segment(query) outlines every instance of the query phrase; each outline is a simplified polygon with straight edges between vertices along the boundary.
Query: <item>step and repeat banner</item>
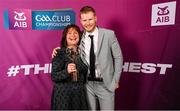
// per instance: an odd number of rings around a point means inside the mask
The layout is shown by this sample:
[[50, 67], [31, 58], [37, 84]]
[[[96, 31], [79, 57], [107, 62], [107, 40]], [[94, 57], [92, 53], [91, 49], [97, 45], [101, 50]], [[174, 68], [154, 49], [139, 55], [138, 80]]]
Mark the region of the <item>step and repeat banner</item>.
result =
[[51, 55], [53, 48], [59, 46], [62, 34], [62, 30], [69, 24], [76, 24], [81, 27], [79, 19], [79, 12], [82, 7], [88, 5], [94, 7], [97, 13], [98, 21], [98, 26], [114, 30], [116, 34], [122, 50], [124, 59], [121, 78], [120, 79], [120, 87], [116, 91], [115, 102], [116, 100], [115, 108], [119, 110], [122, 109], [180, 109], [180, 36], [180, 0], [149, 0], [145, 2], [144, 0], [52, 0], [0, 0], [0, 82], [0, 109], [22, 109], [26, 110], [31, 109], [39, 109], [46, 110], [50, 109], [52, 88], [51, 73]]

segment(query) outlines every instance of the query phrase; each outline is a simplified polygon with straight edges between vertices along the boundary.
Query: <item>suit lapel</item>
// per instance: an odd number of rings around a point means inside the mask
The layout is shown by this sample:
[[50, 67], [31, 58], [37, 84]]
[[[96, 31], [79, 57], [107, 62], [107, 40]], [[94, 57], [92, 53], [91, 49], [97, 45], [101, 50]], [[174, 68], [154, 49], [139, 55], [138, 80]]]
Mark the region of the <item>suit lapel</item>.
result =
[[98, 28], [98, 42], [97, 55], [98, 57], [99, 53], [100, 49], [101, 49], [102, 43], [104, 36], [103, 30], [100, 28]]
[[[82, 41], [84, 41], [85, 37], [85, 32], [83, 32], [82, 38], [80, 44], [80, 52], [83, 52], [81, 51], [85, 49], [82, 49]], [[82, 60], [89, 68], [89, 64], [88, 63], [82, 54], [82, 53], [80, 53]]]

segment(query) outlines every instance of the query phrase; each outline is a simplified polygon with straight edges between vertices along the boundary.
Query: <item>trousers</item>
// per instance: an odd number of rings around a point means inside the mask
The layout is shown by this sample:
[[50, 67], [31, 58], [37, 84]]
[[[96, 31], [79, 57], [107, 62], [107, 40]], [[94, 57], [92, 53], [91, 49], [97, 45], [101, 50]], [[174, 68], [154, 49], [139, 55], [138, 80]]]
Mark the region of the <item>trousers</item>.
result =
[[[99, 111], [100, 110], [114, 110], [114, 102], [115, 92], [113, 92], [107, 89], [104, 83], [102, 82], [92, 81], [88, 81], [86, 85], [87, 91], [87, 97], [90, 111], [91, 110], [97, 110], [98, 107], [99, 107]], [[100, 106], [97, 106], [98, 104], [96, 103], [99, 103], [99, 105]]]

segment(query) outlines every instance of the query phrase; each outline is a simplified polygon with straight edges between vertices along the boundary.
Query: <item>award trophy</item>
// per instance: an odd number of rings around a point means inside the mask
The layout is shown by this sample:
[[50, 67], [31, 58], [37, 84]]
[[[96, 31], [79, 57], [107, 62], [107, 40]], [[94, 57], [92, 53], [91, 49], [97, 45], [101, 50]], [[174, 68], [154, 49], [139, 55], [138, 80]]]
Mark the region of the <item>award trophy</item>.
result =
[[[68, 56], [73, 63], [75, 64], [77, 60], [77, 52], [76, 52], [72, 49], [67, 49], [67, 52]], [[78, 79], [78, 71], [76, 66], [76, 71], [72, 72], [71, 76], [73, 81], [77, 81]]]

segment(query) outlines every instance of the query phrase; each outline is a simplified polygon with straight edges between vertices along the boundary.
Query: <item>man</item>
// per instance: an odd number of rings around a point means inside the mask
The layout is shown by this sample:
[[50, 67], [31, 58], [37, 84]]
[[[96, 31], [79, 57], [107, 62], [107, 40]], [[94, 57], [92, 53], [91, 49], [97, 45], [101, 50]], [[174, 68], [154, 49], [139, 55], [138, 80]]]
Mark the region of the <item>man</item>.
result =
[[116, 37], [113, 31], [107, 29], [101, 28], [97, 26], [97, 18], [95, 10], [91, 7], [90, 6], [86, 6], [81, 8], [80, 13], [80, 20], [81, 24], [84, 29], [84, 30], [81, 41], [79, 47], [81, 51], [81, 57], [84, 58], [84, 62], [88, 64], [89, 68], [88, 81], [86, 85], [87, 89], [87, 93], [90, 107], [91, 110], [96, 110], [97, 104], [96, 100], [99, 100], [100, 110], [113, 110], [114, 108], [114, 103], [115, 91], [119, 86], [119, 81], [122, 68], [123, 59], [121, 50]]

